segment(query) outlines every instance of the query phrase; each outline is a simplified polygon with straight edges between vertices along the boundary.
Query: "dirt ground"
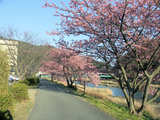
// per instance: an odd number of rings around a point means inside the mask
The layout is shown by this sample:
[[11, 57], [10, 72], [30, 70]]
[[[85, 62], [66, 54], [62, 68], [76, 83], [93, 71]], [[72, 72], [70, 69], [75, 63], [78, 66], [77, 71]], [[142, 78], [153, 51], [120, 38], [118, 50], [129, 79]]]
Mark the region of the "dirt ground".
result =
[[14, 117], [13, 115], [14, 120], [27, 120], [30, 113], [31, 112], [34, 105], [36, 93], [37, 93], [37, 89], [30, 89], [28, 90], [29, 98], [29, 99], [24, 101], [20, 103], [15, 104], [14, 109], [15, 107], [14, 112]]

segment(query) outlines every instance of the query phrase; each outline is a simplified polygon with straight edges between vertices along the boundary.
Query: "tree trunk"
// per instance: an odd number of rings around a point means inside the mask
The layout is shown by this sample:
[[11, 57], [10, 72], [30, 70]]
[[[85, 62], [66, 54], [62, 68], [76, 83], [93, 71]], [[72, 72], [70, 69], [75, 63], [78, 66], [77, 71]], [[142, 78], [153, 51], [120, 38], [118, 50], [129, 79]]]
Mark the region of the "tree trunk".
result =
[[70, 81], [70, 87], [73, 88], [73, 83], [74, 83], [71, 79]]
[[119, 85], [122, 90], [123, 93], [125, 97], [126, 103], [127, 101], [127, 106], [129, 106], [129, 97], [127, 92], [126, 89], [125, 89], [123, 84], [121, 80], [118, 80]]
[[67, 85], [68, 87], [73, 88], [73, 83], [74, 83], [70, 78], [66, 77]]
[[138, 111], [139, 114], [143, 112], [144, 108], [148, 98], [149, 85], [151, 84], [151, 78], [148, 78], [148, 79], [146, 83], [143, 96], [142, 100], [142, 104]]
[[131, 97], [131, 94], [128, 94], [128, 93], [122, 82], [123, 81], [118, 81], [119, 84], [122, 90], [125, 97], [126, 102], [129, 110], [131, 114], [137, 114], [137, 112], [135, 108], [134, 101], [134, 95], [133, 93]]
[[86, 81], [84, 81], [84, 90], [83, 94], [85, 95], [86, 85]]
[[68, 88], [70, 85], [69, 81], [70, 80], [66, 79], [67, 83]]
[[54, 82], [53, 77], [55, 75], [51, 74], [51, 80], [53, 83], [53, 80]]
[[129, 107], [128, 105], [130, 113], [133, 114], [137, 114], [136, 109], [135, 111], [134, 98], [130, 97], [129, 102]]

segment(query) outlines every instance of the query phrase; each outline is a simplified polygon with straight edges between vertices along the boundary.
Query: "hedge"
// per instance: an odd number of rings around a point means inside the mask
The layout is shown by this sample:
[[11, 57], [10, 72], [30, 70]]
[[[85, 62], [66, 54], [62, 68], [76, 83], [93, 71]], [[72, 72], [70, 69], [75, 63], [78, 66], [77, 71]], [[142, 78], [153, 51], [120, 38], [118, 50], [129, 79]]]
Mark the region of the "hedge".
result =
[[26, 84], [20, 83], [14, 83], [11, 87], [11, 91], [14, 99], [17, 101], [19, 101], [19, 102], [23, 100], [28, 99], [28, 86]]
[[30, 77], [28, 78], [27, 78], [23, 81], [22, 82], [30, 86], [38, 85], [39, 83], [40, 82], [38, 77]]
[[0, 111], [4, 112], [5, 111], [9, 109], [9, 107], [11, 107], [13, 103], [13, 99], [11, 95], [1, 95], [0, 98]]
[[9, 60], [7, 56], [7, 53], [0, 50], [0, 96], [3, 95], [7, 95], [8, 93], [8, 80], [10, 69], [9, 64]]

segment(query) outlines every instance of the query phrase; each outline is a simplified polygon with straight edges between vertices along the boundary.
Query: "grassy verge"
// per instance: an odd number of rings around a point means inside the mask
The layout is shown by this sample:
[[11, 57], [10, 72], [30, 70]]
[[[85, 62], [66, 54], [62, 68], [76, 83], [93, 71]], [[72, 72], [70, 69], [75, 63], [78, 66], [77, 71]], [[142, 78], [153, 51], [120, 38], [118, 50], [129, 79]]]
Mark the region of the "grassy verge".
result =
[[[125, 105], [113, 102], [113, 101], [110, 96], [104, 97], [103, 95], [102, 97], [98, 95], [98, 97], [97, 94], [98, 94], [96, 91], [96, 95], [94, 92], [93, 94], [94, 90], [93, 88], [93, 90], [89, 89], [86, 93], [88, 94], [84, 95], [83, 94], [82, 90], [78, 89], [77, 91], [71, 90], [72, 91], [74, 95], [80, 96], [84, 100], [88, 102], [93, 105], [94, 105], [105, 112], [106, 112], [110, 115], [114, 117], [115, 119], [120, 120], [160, 120], [160, 119], [153, 119], [153, 118], [148, 112], [144, 112], [143, 115], [139, 116], [130, 114], [126, 107], [125, 106]], [[56, 83], [60, 85], [65, 86], [65, 84], [61, 82], [56, 81]], [[107, 93], [110, 95], [110, 92]], [[118, 100], [122, 100], [120, 99], [118, 98]], [[92, 90], [92, 94], [91, 92]], [[100, 90], [99, 92], [101, 92]], [[67, 89], [68, 91], [68, 88]]]
[[35, 97], [37, 90], [35, 89], [30, 89], [28, 90], [29, 98], [30, 99], [20, 102], [21, 103], [16, 103], [14, 106], [14, 112], [13, 119], [16, 120], [27, 120], [28, 117], [30, 112], [31, 112], [32, 109], [35, 101]]
[[141, 116], [134, 115], [130, 114], [125, 106], [118, 104], [112, 102], [108, 100], [105, 100], [93, 97], [94, 96], [84, 95], [86, 96], [80, 96], [85, 99], [84, 100], [92, 104], [93, 105], [94, 105], [105, 112], [106, 112], [110, 115], [112, 116], [118, 120], [153, 120], [151, 116], [148, 113], [144, 112], [145, 113]]

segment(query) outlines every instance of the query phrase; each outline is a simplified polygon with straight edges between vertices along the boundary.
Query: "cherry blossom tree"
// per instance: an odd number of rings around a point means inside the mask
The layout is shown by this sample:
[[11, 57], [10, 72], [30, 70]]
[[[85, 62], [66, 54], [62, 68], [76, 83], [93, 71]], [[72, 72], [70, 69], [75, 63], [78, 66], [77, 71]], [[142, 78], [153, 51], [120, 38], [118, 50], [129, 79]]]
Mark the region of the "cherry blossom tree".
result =
[[[154, 80], [158, 81], [160, 72], [160, 35], [160, 11], [159, 2], [156, 0], [92, 0], [70, 0], [69, 3], [62, 3], [63, 7], [55, 4], [51, 1], [45, 3], [44, 7], [49, 7], [55, 9], [55, 15], [61, 18], [61, 30], [59, 31], [53, 32], [53, 35], [63, 33], [61, 34], [74, 35], [82, 35], [87, 36], [87, 40], [76, 41], [77, 48], [82, 52], [86, 52], [101, 60], [107, 62], [105, 63], [117, 64], [116, 74], [112, 75], [117, 81], [125, 96], [128, 107], [131, 113], [140, 113], [144, 110], [145, 105], [151, 101], [155, 100], [160, 93], [160, 87], [155, 88], [153, 97], [150, 100], [149, 96], [148, 98], [150, 89]], [[138, 91], [142, 91], [142, 96], [141, 105], [137, 108], [134, 103], [135, 95]]]
[[[92, 59], [86, 56], [82, 56], [78, 54], [78, 53], [71, 49], [67, 48], [63, 46], [60, 48], [54, 48], [50, 51], [48, 61], [45, 61], [42, 66], [40, 70], [54, 75], [60, 76], [64, 76], [68, 87], [73, 87], [73, 83], [77, 80], [82, 81], [86, 81], [86, 79], [84, 77], [84, 75], [90, 76], [88, 75], [93, 74], [97, 75], [95, 68], [92, 63]], [[92, 82], [98, 85], [99, 79], [95, 78], [87, 77], [90, 78], [90, 82]]]

